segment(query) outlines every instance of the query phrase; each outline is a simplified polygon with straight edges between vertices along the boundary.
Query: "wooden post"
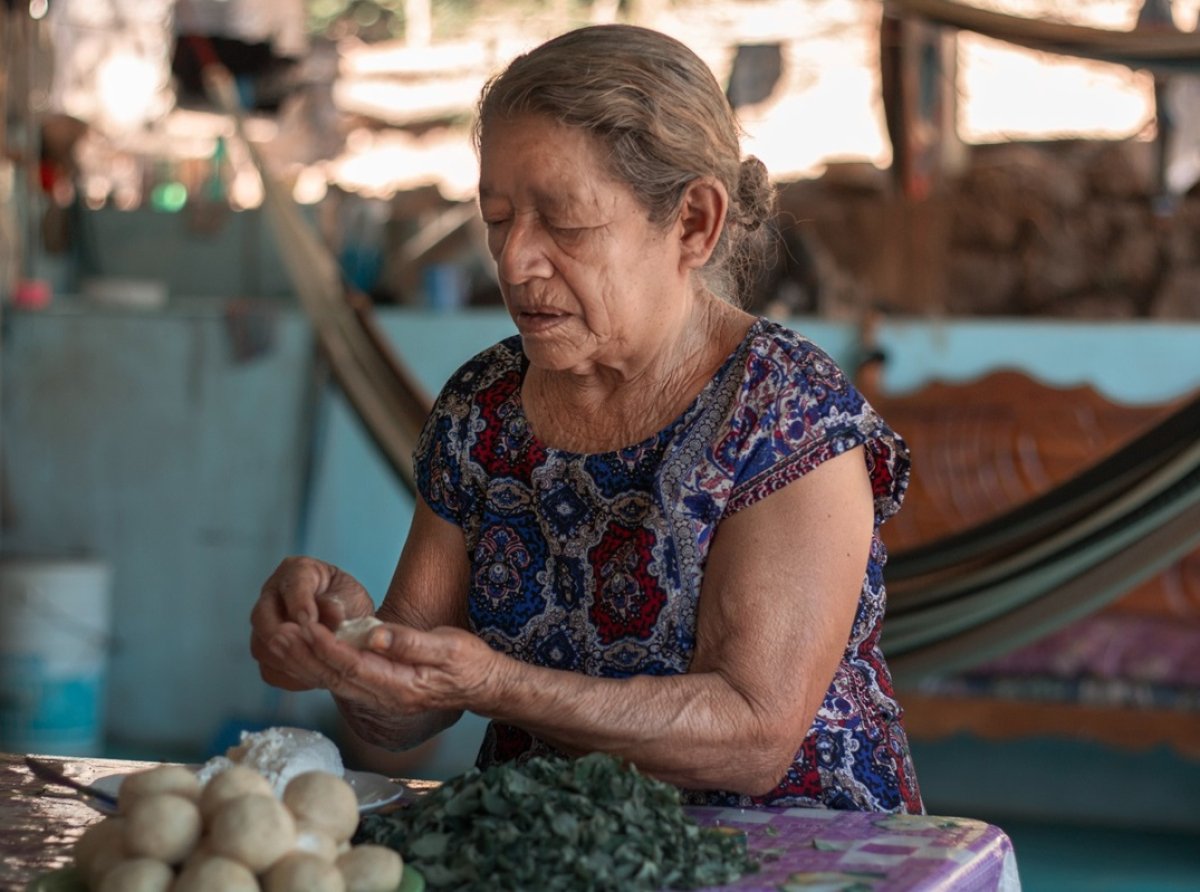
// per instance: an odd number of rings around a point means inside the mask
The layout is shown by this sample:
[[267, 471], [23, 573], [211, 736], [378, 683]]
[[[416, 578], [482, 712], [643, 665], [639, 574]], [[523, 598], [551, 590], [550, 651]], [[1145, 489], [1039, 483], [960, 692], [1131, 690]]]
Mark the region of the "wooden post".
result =
[[962, 169], [966, 154], [957, 135], [956, 32], [923, 20], [899, 17], [884, 13], [881, 24], [880, 43], [880, 76], [886, 123], [893, 149], [892, 170], [893, 196], [889, 204], [885, 264], [890, 292], [882, 296], [897, 309], [924, 315], [939, 312], [946, 304], [946, 273], [949, 231], [945, 188], [947, 180]]

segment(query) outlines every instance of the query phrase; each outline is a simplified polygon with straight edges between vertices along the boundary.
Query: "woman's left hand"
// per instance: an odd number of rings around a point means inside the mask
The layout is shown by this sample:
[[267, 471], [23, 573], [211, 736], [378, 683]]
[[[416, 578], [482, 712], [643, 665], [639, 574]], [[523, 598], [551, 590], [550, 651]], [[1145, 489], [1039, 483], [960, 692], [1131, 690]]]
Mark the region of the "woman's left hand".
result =
[[506, 658], [467, 630], [443, 625], [428, 631], [389, 622], [372, 629], [362, 650], [336, 638], [335, 632], [316, 622], [302, 625], [287, 622], [275, 635], [270, 645], [278, 657], [287, 660], [291, 674], [332, 692], [336, 697], [378, 713], [400, 716], [435, 710], [458, 710], [470, 707], [488, 685], [497, 683]]

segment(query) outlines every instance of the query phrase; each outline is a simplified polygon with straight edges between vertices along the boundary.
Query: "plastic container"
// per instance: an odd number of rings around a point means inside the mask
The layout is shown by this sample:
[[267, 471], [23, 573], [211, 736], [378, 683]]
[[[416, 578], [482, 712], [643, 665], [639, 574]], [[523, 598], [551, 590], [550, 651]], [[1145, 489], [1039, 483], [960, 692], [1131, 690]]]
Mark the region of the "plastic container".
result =
[[108, 565], [98, 560], [67, 558], [0, 558], [0, 751], [70, 755], [100, 755], [103, 747], [104, 706], [111, 623], [110, 598], [111, 571]]

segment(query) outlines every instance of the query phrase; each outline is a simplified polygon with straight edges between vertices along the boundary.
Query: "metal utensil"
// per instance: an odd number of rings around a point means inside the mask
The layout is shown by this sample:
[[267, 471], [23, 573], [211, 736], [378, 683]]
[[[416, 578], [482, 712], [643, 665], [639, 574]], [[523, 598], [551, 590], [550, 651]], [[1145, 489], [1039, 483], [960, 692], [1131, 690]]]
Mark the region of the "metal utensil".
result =
[[52, 763], [29, 756], [25, 756], [24, 761], [27, 766], [36, 776], [46, 781], [73, 789], [102, 803], [113, 809], [117, 807], [117, 799], [114, 795], [95, 787], [80, 782], [68, 776]]

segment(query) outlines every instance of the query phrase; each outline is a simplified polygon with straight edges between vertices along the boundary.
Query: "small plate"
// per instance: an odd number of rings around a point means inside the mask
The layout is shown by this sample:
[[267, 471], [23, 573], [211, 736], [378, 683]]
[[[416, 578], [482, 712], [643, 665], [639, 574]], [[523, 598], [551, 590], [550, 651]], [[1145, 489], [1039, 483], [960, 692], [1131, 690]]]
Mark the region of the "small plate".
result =
[[358, 771], [347, 769], [343, 773], [344, 778], [354, 790], [358, 799], [360, 813], [367, 813], [396, 802], [403, 798], [408, 791], [405, 786], [377, 773]]
[[[87, 887], [79, 873], [72, 866], [43, 874], [34, 879], [26, 888], [26, 892], [87, 892]], [[402, 877], [401, 883], [395, 892], [423, 892], [426, 888], [425, 878], [416, 868], [406, 865]]]
[[[343, 776], [355, 792], [358, 799], [359, 813], [368, 813], [395, 802], [403, 798], [407, 792], [404, 786], [380, 774], [346, 769]], [[91, 782], [92, 786], [115, 797], [127, 773], [115, 773], [97, 778]], [[111, 814], [113, 810], [91, 798], [88, 803], [104, 814]], [[187, 766], [194, 769], [199, 766]]]

